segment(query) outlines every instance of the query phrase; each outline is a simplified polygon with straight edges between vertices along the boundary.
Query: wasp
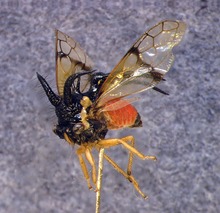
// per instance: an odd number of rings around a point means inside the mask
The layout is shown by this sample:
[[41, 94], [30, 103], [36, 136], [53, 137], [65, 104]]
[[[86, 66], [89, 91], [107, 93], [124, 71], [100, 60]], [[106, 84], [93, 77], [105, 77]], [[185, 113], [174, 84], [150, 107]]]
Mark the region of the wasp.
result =
[[[129, 152], [127, 170], [124, 170], [112, 159], [108, 155], [104, 154], [104, 158], [121, 174], [129, 181], [130, 181], [143, 198], [148, 198], [141, 190], [137, 181], [132, 174], [133, 157], [136, 156], [143, 160], [156, 160], [156, 156], [145, 155], [135, 148], [135, 140], [133, 136], [128, 136], [121, 138], [105, 138], [108, 130], [113, 130], [125, 128], [141, 127], [142, 123], [140, 115], [132, 104], [133, 99], [128, 96], [147, 90], [151, 88], [164, 94], [168, 94], [155, 86], [164, 79], [164, 75], [169, 71], [174, 60], [172, 49], [181, 41], [186, 29], [186, 25], [183, 21], [169, 20], [164, 20], [148, 30], [138, 39], [121, 60], [109, 74], [102, 72], [93, 71], [93, 63], [77, 42], [67, 35], [58, 30], [55, 31], [56, 37], [56, 82], [58, 94], [53, 91], [45, 79], [37, 72], [37, 76], [50, 102], [54, 107], [58, 122], [53, 130], [55, 134], [66, 141], [71, 145], [78, 145], [76, 152], [85, 178], [87, 182], [88, 188], [96, 190], [97, 178], [97, 170], [95, 161], [91, 151], [94, 149], [98, 150], [109, 148], [117, 145], [121, 145]], [[91, 175], [87, 170], [88, 163], [91, 167]]]

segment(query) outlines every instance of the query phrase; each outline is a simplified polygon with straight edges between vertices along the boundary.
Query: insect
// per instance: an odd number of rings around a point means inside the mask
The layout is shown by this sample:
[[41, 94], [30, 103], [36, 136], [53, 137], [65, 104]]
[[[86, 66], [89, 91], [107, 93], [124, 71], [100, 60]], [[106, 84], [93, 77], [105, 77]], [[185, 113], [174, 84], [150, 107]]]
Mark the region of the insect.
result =
[[[64, 139], [71, 145], [78, 145], [76, 152], [85, 178], [87, 182], [88, 188], [96, 190], [97, 178], [97, 170], [95, 161], [91, 151], [95, 149], [109, 148], [117, 145], [121, 145], [129, 152], [127, 170], [124, 170], [112, 159], [108, 155], [104, 154], [104, 158], [121, 174], [130, 181], [143, 198], [148, 198], [141, 190], [135, 178], [132, 174], [133, 155], [135, 155], [143, 160], [156, 160], [156, 156], [145, 155], [135, 148], [135, 140], [133, 136], [128, 136], [121, 138], [116, 138], [106, 139], [105, 137], [109, 129], [115, 129], [141, 127], [142, 123], [140, 115], [131, 103], [133, 99], [129, 99], [128, 96], [151, 88], [159, 92], [167, 94], [155, 86], [162, 80], [164, 80], [164, 76], [169, 70], [174, 60], [172, 49], [181, 41], [186, 29], [186, 25], [183, 21], [167, 20], [159, 23], [145, 32], [134, 44], [117, 65], [109, 74], [94, 71], [92, 61], [81, 48], [78, 43], [68, 36], [60, 31], [56, 30], [56, 80], [58, 95], [53, 91], [47, 82], [41, 75], [37, 73], [38, 78], [50, 102], [54, 106], [58, 121], [53, 131], [57, 135], [62, 139]], [[87, 170], [86, 160], [91, 167], [91, 175]]]

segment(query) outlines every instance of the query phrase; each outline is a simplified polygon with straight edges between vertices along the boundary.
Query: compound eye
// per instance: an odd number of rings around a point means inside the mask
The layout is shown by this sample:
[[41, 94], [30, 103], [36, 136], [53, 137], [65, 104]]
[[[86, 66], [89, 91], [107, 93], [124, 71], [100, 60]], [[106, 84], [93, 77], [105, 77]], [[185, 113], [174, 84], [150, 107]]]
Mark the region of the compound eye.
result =
[[72, 129], [75, 134], [81, 134], [84, 129], [84, 127], [82, 123], [78, 123], [74, 125]]

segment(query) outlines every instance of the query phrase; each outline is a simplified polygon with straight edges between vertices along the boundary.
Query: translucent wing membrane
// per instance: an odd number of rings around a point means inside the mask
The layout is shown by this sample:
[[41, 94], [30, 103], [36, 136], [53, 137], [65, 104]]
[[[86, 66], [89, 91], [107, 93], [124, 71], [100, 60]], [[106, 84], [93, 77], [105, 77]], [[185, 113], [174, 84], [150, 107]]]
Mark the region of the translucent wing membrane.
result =
[[113, 70], [108, 77], [104, 83], [101, 89], [100, 96], [97, 103], [99, 107], [104, 105], [107, 102], [114, 99], [123, 97], [146, 90], [153, 87], [162, 80], [166, 72], [169, 71], [174, 59], [172, 52], [173, 47], [177, 45], [181, 40], [185, 31], [186, 27], [186, 23], [179, 21], [168, 21], [168, 20], [159, 23], [143, 34], [136, 42], [121, 60], [118, 64]]
[[[74, 74], [75, 73], [85, 71], [90, 71], [93, 65], [93, 63], [89, 57], [87, 56], [78, 43], [68, 36], [60, 31], [57, 30], [55, 31], [56, 35], [56, 75], [57, 87], [59, 95], [63, 96], [64, 85], [68, 77]], [[83, 90], [84, 89], [85, 89], [89, 81], [89, 74], [87, 80], [84, 76], [84, 80], [80, 84]]]

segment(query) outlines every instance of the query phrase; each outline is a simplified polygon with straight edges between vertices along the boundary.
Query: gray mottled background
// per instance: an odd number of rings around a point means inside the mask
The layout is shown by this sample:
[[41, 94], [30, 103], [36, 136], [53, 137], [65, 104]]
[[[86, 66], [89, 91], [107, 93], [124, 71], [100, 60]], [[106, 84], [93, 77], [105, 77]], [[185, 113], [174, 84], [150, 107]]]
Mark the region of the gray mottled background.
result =
[[[51, 130], [56, 121], [53, 111], [46, 99], [36, 80], [35, 73], [39, 71], [55, 88], [54, 77], [55, 73], [54, 48], [54, 28], [58, 28], [75, 38], [88, 53], [95, 63], [98, 70], [109, 72], [141, 34], [149, 27], [164, 19], [179, 19], [185, 21], [188, 26], [188, 31], [181, 45], [175, 49], [176, 55], [176, 60], [173, 67], [166, 77], [167, 81], [160, 84], [160, 88], [169, 92], [171, 96], [164, 96], [154, 91], [147, 91], [140, 95], [143, 99], [135, 104], [143, 119], [144, 127], [139, 129], [113, 131], [108, 134], [109, 137], [120, 137], [130, 134], [136, 136], [137, 146], [143, 153], [157, 156], [158, 162], [142, 161], [136, 158], [134, 165], [134, 175], [137, 179], [143, 191], [147, 193], [150, 198], [146, 201], [139, 197], [131, 185], [105, 161], [104, 169], [101, 212], [158, 213], [204, 213], [220, 213], [220, 127], [219, 123], [220, 113], [220, 2], [216, 0], [154, 1], [133, 0], [103, 1], [86, 0], [70, 1], [34, 1], [2, 0], [0, 4], [0, 82], [1, 86], [0, 95], [0, 111], [1, 115], [0, 132], [0, 213], [6, 213], [64, 213], [89, 213], [95, 211], [95, 193], [88, 190], [81, 171], [75, 151], [66, 143], [54, 135]], [[127, 152], [120, 147], [106, 151], [122, 166], [126, 167], [127, 157]]]

